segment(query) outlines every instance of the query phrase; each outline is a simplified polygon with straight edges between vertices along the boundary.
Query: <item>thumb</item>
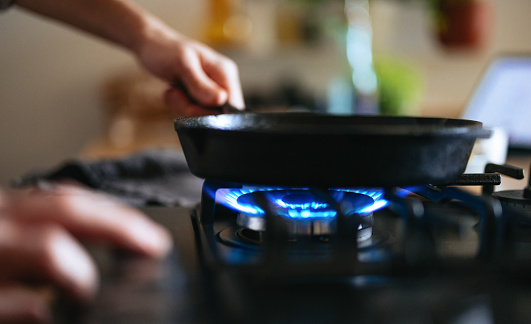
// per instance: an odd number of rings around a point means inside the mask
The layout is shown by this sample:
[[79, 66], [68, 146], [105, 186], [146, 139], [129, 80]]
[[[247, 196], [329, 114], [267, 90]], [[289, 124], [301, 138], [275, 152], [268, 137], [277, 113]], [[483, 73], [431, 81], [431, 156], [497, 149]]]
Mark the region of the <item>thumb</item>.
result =
[[213, 106], [222, 106], [228, 99], [228, 94], [226, 89], [215, 80], [205, 71], [205, 67], [201, 61], [199, 56], [189, 56], [187, 62], [187, 63], [181, 76], [181, 80], [176, 82], [178, 84], [182, 84], [183, 91], [188, 95], [192, 102], [196, 103], [200, 106], [212, 107]]

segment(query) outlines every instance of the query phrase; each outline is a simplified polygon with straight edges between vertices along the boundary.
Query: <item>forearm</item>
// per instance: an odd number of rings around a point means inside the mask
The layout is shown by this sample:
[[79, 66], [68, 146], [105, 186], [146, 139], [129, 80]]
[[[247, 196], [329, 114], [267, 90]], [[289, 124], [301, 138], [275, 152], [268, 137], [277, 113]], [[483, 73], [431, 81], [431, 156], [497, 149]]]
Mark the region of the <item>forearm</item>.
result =
[[[166, 99], [168, 105], [189, 114], [198, 114], [201, 107], [219, 106], [228, 101], [235, 107], [244, 107], [243, 99], [237, 66], [233, 61], [202, 44], [186, 37], [169, 27], [157, 18], [134, 3], [126, 0], [16, 0], [17, 5], [34, 12], [68, 24], [108, 40], [125, 48], [132, 52], [143, 66], [154, 75], [172, 84], [183, 84], [187, 91], [180, 93], [175, 89]], [[200, 114], [212, 113], [205, 108]]]
[[108, 40], [114, 43], [137, 53], [143, 42], [154, 33], [158, 33], [165, 32], [168, 28], [160, 21], [155, 17], [144, 10], [134, 3], [121, 0], [17, 0], [16, 4], [19, 6], [39, 14], [52, 18]]

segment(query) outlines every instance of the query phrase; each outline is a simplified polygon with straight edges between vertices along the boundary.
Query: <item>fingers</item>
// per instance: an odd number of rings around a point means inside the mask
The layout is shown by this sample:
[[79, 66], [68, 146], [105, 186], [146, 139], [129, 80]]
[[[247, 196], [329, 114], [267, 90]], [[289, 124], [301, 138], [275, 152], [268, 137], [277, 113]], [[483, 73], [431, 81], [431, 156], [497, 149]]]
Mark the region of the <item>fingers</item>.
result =
[[[237, 65], [233, 61], [203, 45], [198, 44], [183, 52], [183, 58], [184, 66], [182, 76], [182, 82], [193, 102], [198, 106], [210, 107], [220, 106], [228, 102], [235, 107], [243, 109], [244, 103]], [[173, 98], [169, 99], [177, 101], [178, 97], [172, 94]], [[200, 111], [195, 111], [192, 115], [200, 115]], [[202, 111], [204, 112], [212, 114], [212, 111]]]
[[[144, 33], [134, 50], [140, 62], [154, 75], [171, 83], [178, 82], [184, 85], [190, 101], [180, 104], [175, 102], [179, 97], [174, 93], [167, 94], [166, 100], [176, 109], [184, 104], [186, 112], [194, 106], [189, 103], [194, 103], [197, 107], [212, 107], [221, 106], [228, 102], [238, 108], [243, 108], [244, 104], [237, 66], [233, 61], [205, 45], [193, 40], [178, 33], [159, 21], [152, 19], [148, 33]], [[212, 112], [197, 110], [191, 110], [193, 115], [207, 114]], [[184, 116], [183, 111], [177, 111]]]
[[220, 114], [222, 110], [216, 109], [214, 107], [210, 108], [201, 106], [191, 101], [188, 95], [179, 89], [171, 88], [164, 93], [164, 100], [166, 104], [173, 113], [178, 117], [189, 117], [209, 115]]
[[202, 47], [197, 46], [191, 46], [183, 51], [181, 59], [183, 63], [183, 69], [181, 79], [188, 93], [193, 101], [202, 106], [220, 106], [228, 100], [228, 94], [226, 89], [225, 89], [208, 75], [204, 69], [201, 54]]
[[203, 57], [203, 67], [207, 75], [215, 82], [225, 90], [227, 91], [228, 95], [227, 101], [233, 106], [242, 110], [245, 106], [241, 86], [238, 67], [235, 62], [216, 53], [214, 54], [207, 52]]
[[72, 185], [59, 185], [47, 190], [36, 189], [13, 192], [9, 194], [0, 193], [0, 323], [43, 323], [50, 322], [50, 297], [21, 285], [46, 285], [50, 292], [57, 290], [65, 293], [78, 301], [90, 301], [95, 297], [99, 284], [98, 271], [93, 261], [77, 239], [90, 239], [115, 245], [147, 256], [158, 257], [165, 255], [171, 247], [170, 237], [166, 230], [148, 219], [141, 213], [136, 210], [119, 204], [107, 197]]
[[171, 241], [169, 233], [164, 228], [147, 218], [144, 214], [137, 210], [117, 203], [106, 196], [73, 186], [59, 186], [50, 190], [19, 193], [13, 196], [9, 209], [9, 214], [16, 215], [17, 219], [32, 222], [52, 222], [63, 227], [79, 238], [103, 242], [149, 257], [161, 257], [168, 253], [171, 247]]
[[46, 296], [42, 292], [18, 286], [0, 286], [0, 323], [47, 323], [51, 322], [51, 317]]
[[0, 277], [0, 282], [51, 282], [62, 290], [82, 301], [87, 301], [93, 298], [98, 286], [98, 277], [96, 268], [89, 256], [76, 240], [62, 228], [54, 224], [30, 224], [26, 222], [9, 218], [0, 219], [0, 262], [2, 266]]

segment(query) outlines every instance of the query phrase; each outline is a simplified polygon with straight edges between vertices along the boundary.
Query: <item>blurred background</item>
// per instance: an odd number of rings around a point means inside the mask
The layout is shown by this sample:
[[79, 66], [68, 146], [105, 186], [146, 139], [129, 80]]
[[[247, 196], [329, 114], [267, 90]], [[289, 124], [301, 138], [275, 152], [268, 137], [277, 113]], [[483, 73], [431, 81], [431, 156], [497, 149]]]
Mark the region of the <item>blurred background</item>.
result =
[[[300, 109], [336, 113], [388, 114], [451, 117], [458, 117], [490, 60], [504, 53], [531, 53], [531, 1], [518, 0], [198, 0], [137, 0], [140, 4], [186, 35], [203, 41], [234, 59], [239, 65], [247, 106], [257, 108]], [[159, 96], [165, 85], [142, 72], [132, 57], [121, 49], [51, 21], [39, 18], [15, 7], [0, 15], [0, 185], [6, 185], [14, 178], [33, 170], [54, 166], [74, 157], [109, 157], [129, 153], [146, 146], [179, 146], [170, 118], [165, 111]]]

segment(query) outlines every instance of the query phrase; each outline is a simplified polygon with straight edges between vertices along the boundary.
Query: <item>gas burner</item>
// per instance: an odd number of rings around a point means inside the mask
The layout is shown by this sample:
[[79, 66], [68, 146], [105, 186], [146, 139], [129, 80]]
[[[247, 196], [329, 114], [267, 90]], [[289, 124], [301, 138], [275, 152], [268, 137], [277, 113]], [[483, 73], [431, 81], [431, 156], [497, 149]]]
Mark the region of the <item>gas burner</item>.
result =
[[352, 233], [357, 232], [358, 241], [362, 241], [371, 237], [373, 220], [372, 212], [385, 206], [387, 202], [382, 198], [384, 190], [372, 189], [332, 189], [324, 191], [305, 188], [299, 189], [263, 188], [244, 187], [239, 189], [218, 190], [221, 194], [218, 200], [238, 212], [237, 221], [238, 225], [251, 231], [262, 232], [266, 230], [267, 219], [266, 214], [271, 214], [282, 218], [286, 229], [290, 235], [301, 235], [315, 237], [321, 237], [335, 233], [338, 214], [352, 218], [357, 216], [358, 229], [353, 228]]
[[[251, 208], [253, 207], [257, 210], [256, 214], [261, 215], [265, 214], [262, 207], [270, 209], [276, 214], [290, 219], [299, 220], [304, 220], [327, 219], [334, 218], [339, 213], [334, 205], [339, 204], [342, 213], [346, 215], [363, 214], [369, 207], [374, 205], [374, 199], [367, 195], [345, 191], [333, 190], [329, 191], [327, 197], [322, 197], [308, 189], [292, 190], [271, 190], [264, 193], [266, 200], [265, 202], [260, 201], [261, 192], [254, 192], [242, 195], [237, 200], [238, 204]], [[266, 202], [269, 206], [263, 206]]]
[[329, 191], [327, 197], [320, 197], [310, 190], [272, 190], [263, 192], [258, 191], [242, 195], [237, 200], [239, 205], [251, 208], [256, 208], [257, 212], [253, 213], [240, 212], [237, 218], [237, 224], [250, 230], [262, 232], [266, 230], [266, 219], [264, 210], [276, 215], [283, 217], [288, 233], [295, 235], [303, 235], [315, 237], [321, 237], [335, 232], [336, 217], [339, 209], [342, 214], [349, 217], [359, 217], [358, 240], [364, 240], [370, 237], [373, 220], [372, 213], [364, 212], [375, 203], [374, 199], [367, 195], [343, 191]]
[[[264, 207], [272, 208], [283, 216], [302, 219], [309, 218], [332, 218], [336, 216], [337, 212], [330, 204], [341, 203], [341, 212], [346, 215], [371, 213], [387, 206], [388, 202], [383, 198], [384, 190], [377, 188], [336, 188], [323, 191], [306, 188], [253, 187], [244, 187], [240, 188], [218, 188], [215, 194], [215, 201], [240, 213], [259, 216], [260, 215], [265, 215]], [[264, 202], [256, 203], [257, 194], [248, 195], [257, 192], [264, 192], [272, 206], [261, 206]], [[327, 197], [316, 193], [323, 192]]]

